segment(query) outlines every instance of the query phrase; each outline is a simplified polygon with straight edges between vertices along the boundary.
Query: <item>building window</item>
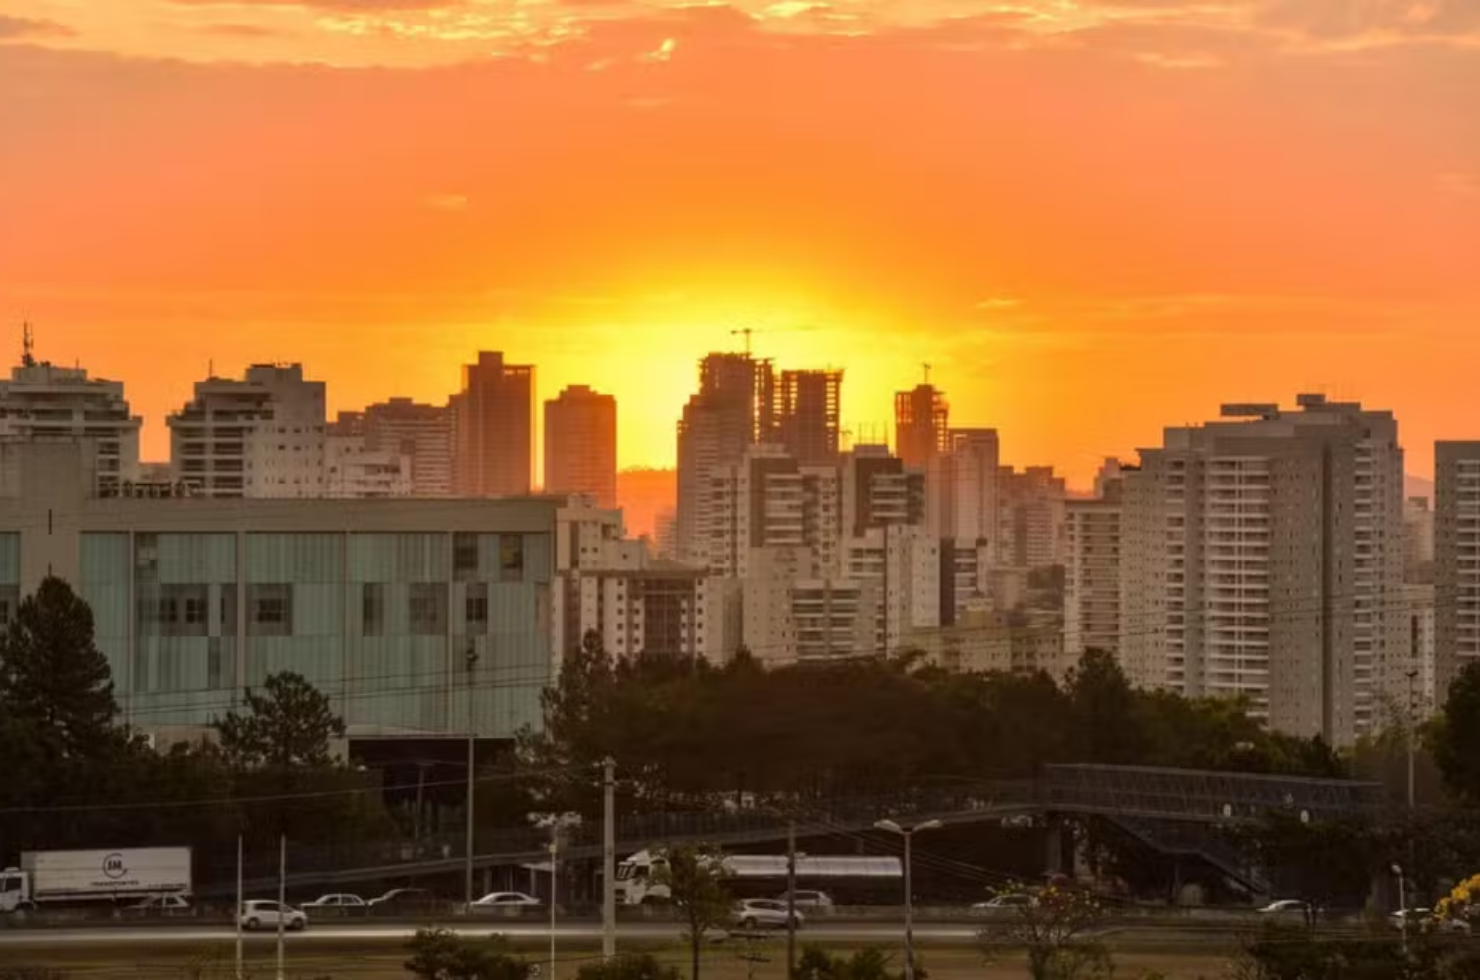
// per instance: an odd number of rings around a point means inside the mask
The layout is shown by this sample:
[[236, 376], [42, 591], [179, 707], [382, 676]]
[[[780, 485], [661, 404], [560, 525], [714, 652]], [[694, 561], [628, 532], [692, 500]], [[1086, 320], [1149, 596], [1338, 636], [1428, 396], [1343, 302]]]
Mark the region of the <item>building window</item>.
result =
[[500, 581], [522, 581], [524, 572], [523, 535], [505, 534], [499, 537]]
[[486, 633], [488, 628], [489, 604], [486, 583], [473, 583], [468, 586], [465, 602], [465, 613], [466, 633], [471, 634], [479, 634]]
[[206, 625], [207, 603], [203, 597], [189, 597], [184, 600], [183, 613], [183, 622], [188, 625]]
[[477, 533], [458, 532], [453, 535], [453, 563], [454, 579], [461, 581], [471, 580], [477, 577], [479, 565], [479, 545]]
[[447, 604], [446, 586], [440, 583], [414, 583], [410, 585], [409, 608], [410, 632], [414, 635], [428, 636], [445, 634], [447, 626], [446, 620]]
[[363, 636], [383, 636], [385, 631], [385, 586], [380, 583], [363, 583], [362, 588], [362, 628], [361, 632]]
[[249, 630], [253, 635], [268, 636], [292, 636], [292, 587], [288, 584], [258, 584], [249, 586], [248, 606], [250, 611]]

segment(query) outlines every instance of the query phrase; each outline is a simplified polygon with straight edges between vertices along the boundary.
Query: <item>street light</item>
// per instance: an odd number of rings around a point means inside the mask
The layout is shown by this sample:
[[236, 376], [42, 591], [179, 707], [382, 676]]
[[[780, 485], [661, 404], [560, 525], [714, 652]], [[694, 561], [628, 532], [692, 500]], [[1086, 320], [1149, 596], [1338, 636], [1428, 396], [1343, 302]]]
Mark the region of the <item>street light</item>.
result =
[[467, 673], [466, 694], [467, 716], [467, 761], [466, 820], [465, 911], [471, 914], [474, 900], [475, 827], [475, 768], [476, 734], [474, 722], [474, 703], [473, 692], [476, 668], [479, 660], [479, 653], [470, 639], [465, 654], [465, 664]]
[[1407, 955], [1409, 950], [1408, 943], [1408, 924], [1409, 916], [1407, 907], [1405, 875], [1402, 867], [1396, 863], [1391, 866], [1391, 870], [1397, 878], [1399, 897], [1399, 914], [1403, 953]]
[[942, 828], [943, 824], [940, 820], [930, 820], [908, 828], [891, 819], [885, 819], [874, 823], [876, 829], [900, 835], [904, 842], [905, 933], [905, 951], [904, 980], [914, 980], [913, 917], [912, 869], [912, 840], [914, 835], [920, 832]]

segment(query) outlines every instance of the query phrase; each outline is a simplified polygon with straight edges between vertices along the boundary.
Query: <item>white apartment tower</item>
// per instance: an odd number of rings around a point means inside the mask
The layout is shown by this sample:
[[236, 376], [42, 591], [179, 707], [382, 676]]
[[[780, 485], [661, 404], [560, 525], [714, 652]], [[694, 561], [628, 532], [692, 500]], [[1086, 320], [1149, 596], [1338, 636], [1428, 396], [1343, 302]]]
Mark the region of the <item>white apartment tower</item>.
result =
[[328, 428], [325, 445], [324, 497], [344, 499], [364, 499], [412, 496], [414, 487], [411, 457], [394, 450], [370, 447], [365, 428], [363, 413], [345, 412]]
[[29, 328], [22, 363], [12, 369], [9, 381], [0, 381], [0, 440], [28, 442], [62, 437], [88, 439], [96, 449], [97, 492], [108, 494], [117, 493], [122, 484], [139, 480], [140, 462], [139, 436], [142, 420], [132, 414], [121, 382], [89, 378], [87, 371], [79, 367], [68, 368], [37, 361], [32, 357]]
[[411, 458], [413, 495], [420, 497], [448, 497], [452, 495], [454, 474], [453, 470], [454, 420], [450, 407], [416, 402], [404, 397], [393, 397], [387, 401], [368, 406], [364, 411], [364, 432], [367, 450], [389, 452]]
[[714, 522], [721, 518], [711, 512], [712, 481], [727, 469], [741, 463], [749, 446], [768, 441], [773, 425], [774, 375], [770, 361], [752, 359], [748, 354], [715, 353], [707, 356], [700, 362], [700, 390], [688, 400], [677, 427], [677, 496], [676, 533], [679, 558], [702, 565], [710, 564], [709, 546], [716, 533]]
[[1480, 663], [1480, 441], [1449, 441], [1436, 443], [1435, 464], [1434, 578], [1435, 640], [1435, 695], [1442, 704], [1453, 681], [1467, 664]]
[[[1094, 499], [1068, 501], [1066, 505], [1067, 553], [1065, 573], [1064, 632], [1066, 658], [1077, 660], [1086, 650], [1097, 649], [1119, 656], [1121, 628], [1121, 554], [1122, 484], [1118, 479], [1100, 483], [1101, 495]], [[1138, 677], [1127, 671], [1132, 683], [1143, 685], [1156, 679]]]
[[1403, 457], [1393, 414], [1303, 394], [1292, 412], [1273, 405], [1225, 405], [1222, 420], [1200, 427], [1167, 429], [1163, 447], [1142, 451], [1142, 468], [1125, 474], [1122, 522], [1121, 656], [1129, 672], [1148, 685], [1165, 686], [1190, 696], [1242, 696], [1275, 729], [1347, 745], [1378, 724], [1382, 694], [1401, 688], [1409, 650], [1401, 608], [1403, 577]]
[[194, 398], [166, 420], [171, 432], [173, 478], [193, 485], [199, 493], [208, 497], [314, 498], [324, 496], [327, 429], [324, 382], [305, 380], [301, 364], [253, 364], [241, 380], [212, 377], [195, 385]]

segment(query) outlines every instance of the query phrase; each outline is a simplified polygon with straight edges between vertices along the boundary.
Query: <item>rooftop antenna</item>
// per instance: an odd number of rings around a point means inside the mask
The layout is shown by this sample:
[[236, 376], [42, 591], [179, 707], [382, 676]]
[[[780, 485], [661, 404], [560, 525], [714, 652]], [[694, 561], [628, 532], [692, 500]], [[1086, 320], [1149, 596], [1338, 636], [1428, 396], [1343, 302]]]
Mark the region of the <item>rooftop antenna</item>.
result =
[[929, 385], [930, 381], [930, 374], [932, 367], [931, 363], [926, 362], [922, 364], [923, 369], [924, 383], [925, 385]]
[[34, 356], [34, 336], [31, 324], [28, 322], [23, 322], [23, 346], [22, 365], [26, 367], [34, 367], [36, 363]]

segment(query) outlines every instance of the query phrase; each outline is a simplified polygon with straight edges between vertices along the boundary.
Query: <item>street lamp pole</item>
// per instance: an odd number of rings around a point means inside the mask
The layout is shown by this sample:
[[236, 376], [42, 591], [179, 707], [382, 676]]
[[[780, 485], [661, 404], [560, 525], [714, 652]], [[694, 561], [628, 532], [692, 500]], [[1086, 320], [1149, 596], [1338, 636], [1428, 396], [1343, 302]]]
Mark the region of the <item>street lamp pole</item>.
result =
[[1400, 926], [1402, 937], [1402, 949], [1406, 958], [1409, 951], [1408, 935], [1409, 929], [1409, 916], [1407, 906], [1405, 874], [1403, 869], [1399, 864], [1394, 864], [1390, 867], [1397, 879], [1399, 895], [1399, 907]]
[[912, 840], [916, 833], [940, 828], [944, 825], [938, 820], [931, 820], [906, 829], [895, 820], [886, 819], [876, 822], [875, 828], [899, 835], [903, 838], [904, 848], [905, 930], [904, 937], [905, 953], [904, 980], [915, 980], [915, 964], [913, 934]]
[[465, 910], [471, 914], [474, 899], [475, 829], [475, 767], [476, 735], [474, 721], [474, 708], [473, 687], [479, 655], [473, 643], [469, 641], [465, 656], [466, 676], [467, 734], [467, 750], [465, 872]]

